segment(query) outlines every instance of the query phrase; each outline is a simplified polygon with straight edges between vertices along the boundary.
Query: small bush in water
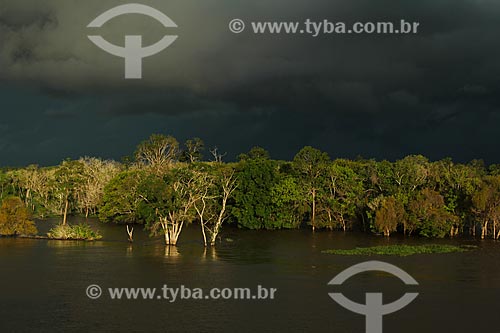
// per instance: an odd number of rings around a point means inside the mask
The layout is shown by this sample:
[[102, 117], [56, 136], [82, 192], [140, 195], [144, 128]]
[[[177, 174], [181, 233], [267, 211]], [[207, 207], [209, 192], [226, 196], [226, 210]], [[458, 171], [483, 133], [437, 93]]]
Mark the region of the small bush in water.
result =
[[49, 238], [57, 239], [80, 240], [95, 240], [103, 238], [98, 232], [91, 229], [88, 225], [84, 224], [80, 224], [78, 225], [59, 225], [51, 229], [48, 234], [47, 234]]

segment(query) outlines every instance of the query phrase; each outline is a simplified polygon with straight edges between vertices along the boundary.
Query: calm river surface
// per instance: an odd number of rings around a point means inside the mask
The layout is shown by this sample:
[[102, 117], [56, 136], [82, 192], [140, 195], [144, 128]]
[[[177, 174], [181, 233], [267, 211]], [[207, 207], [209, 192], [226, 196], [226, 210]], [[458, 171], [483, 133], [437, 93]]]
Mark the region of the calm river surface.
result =
[[[384, 317], [384, 332], [499, 332], [498, 315], [500, 308], [500, 242], [487, 241], [443, 240], [434, 243], [479, 245], [479, 249], [465, 253], [397, 257], [375, 256], [337, 256], [320, 253], [326, 249], [401, 243], [415, 244], [426, 242], [419, 239], [387, 239], [356, 233], [295, 231], [249, 231], [226, 227], [217, 248], [205, 251], [200, 241], [200, 232], [197, 225], [190, 225], [182, 234], [178, 248], [166, 249], [161, 238], [152, 239], [144, 232], [136, 229], [134, 245], [128, 244], [125, 226], [105, 225], [91, 219], [90, 224], [102, 232], [104, 240], [92, 243], [0, 238], [1, 281], [0, 286], [0, 332], [22, 331], [45, 332], [65, 331], [88, 332], [155, 332], [364, 332], [365, 318], [341, 307], [328, 296], [329, 292], [340, 291], [356, 302], [364, 303], [365, 292], [383, 292], [385, 303], [398, 299], [406, 292], [420, 292], [418, 298], [403, 310]], [[174, 303], [164, 300], [112, 300], [106, 293], [109, 287], [161, 288], [165, 283], [170, 287], [209, 288], [265, 287], [278, 289], [275, 300], [178, 300]], [[399, 279], [383, 273], [365, 273], [354, 276], [340, 287], [327, 286], [328, 282], [345, 268], [368, 260], [381, 260], [401, 267], [419, 282], [419, 286], [405, 286]], [[100, 299], [92, 300], [84, 294], [89, 284], [99, 284], [105, 292]], [[56, 220], [38, 222], [40, 232], [46, 232]]]

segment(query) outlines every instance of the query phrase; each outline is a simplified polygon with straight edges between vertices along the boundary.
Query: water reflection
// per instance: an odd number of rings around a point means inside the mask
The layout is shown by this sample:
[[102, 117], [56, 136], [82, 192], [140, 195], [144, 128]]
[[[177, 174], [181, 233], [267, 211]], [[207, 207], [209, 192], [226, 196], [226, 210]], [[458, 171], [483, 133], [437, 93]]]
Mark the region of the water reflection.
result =
[[128, 257], [132, 257], [133, 255], [133, 244], [131, 243], [129, 243], [126, 249], [126, 256]]
[[206, 247], [204, 248], [203, 257], [202, 256], [203, 261], [217, 261], [219, 258], [217, 254], [217, 252], [216, 247], [212, 246], [210, 247]]
[[73, 248], [92, 247], [98, 245], [103, 246], [104, 242], [91, 241], [69, 240], [47, 240], [47, 247], [52, 248]]
[[181, 254], [180, 254], [177, 246], [164, 246], [164, 251], [166, 259], [167, 258], [176, 260], [180, 259]]

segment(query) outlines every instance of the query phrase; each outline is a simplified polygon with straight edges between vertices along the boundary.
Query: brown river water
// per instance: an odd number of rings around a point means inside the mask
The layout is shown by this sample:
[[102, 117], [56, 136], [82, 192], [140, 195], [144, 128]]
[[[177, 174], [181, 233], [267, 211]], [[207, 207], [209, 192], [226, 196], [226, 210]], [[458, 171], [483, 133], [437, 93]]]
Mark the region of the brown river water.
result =
[[[78, 242], [0, 238], [0, 332], [232, 332], [365, 332], [365, 317], [345, 309], [331, 299], [327, 293], [339, 291], [355, 302], [364, 303], [366, 292], [383, 292], [384, 304], [399, 299], [405, 292], [419, 292], [417, 299], [402, 310], [383, 317], [383, 332], [500, 332], [498, 317], [500, 309], [500, 242], [465, 240], [390, 239], [366, 234], [302, 230], [284, 231], [249, 231], [226, 226], [216, 248], [205, 250], [201, 243], [201, 235], [198, 225], [190, 225], [184, 231], [176, 248], [165, 248], [161, 238], [151, 238], [137, 226], [133, 244], [129, 244], [124, 226], [102, 224], [90, 219], [89, 224], [101, 231], [104, 240], [93, 242]], [[174, 302], [166, 299], [111, 299], [107, 288], [162, 288], [165, 284], [169, 287], [201, 288], [206, 291], [215, 288], [277, 288], [274, 299], [225, 300], [221, 299], [178, 299]], [[325, 249], [362, 247], [397, 243], [414, 244], [436, 243], [478, 245], [478, 249], [463, 253], [420, 255], [405, 257], [379, 256], [340, 256], [321, 253]], [[378, 260], [398, 266], [418, 281], [419, 286], [407, 286], [399, 279], [386, 273], [370, 272], [353, 276], [341, 286], [331, 286], [327, 283], [345, 268], [368, 260]], [[103, 291], [102, 297], [94, 300], [86, 296], [87, 286], [98, 284]], [[46, 232], [57, 220], [38, 221], [40, 233]], [[82, 219], [74, 218], [71, 223], [85, 223]]]

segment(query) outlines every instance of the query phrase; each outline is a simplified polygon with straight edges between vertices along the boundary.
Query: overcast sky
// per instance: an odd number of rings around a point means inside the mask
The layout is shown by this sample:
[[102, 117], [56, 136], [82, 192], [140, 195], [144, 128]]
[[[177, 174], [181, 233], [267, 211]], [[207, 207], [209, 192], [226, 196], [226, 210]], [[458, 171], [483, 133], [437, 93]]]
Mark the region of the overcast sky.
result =
[[[133, 152], [135, 145], [153, 133], [171, 134], [181, 141], [191, 137], [200, 137], [210, 146], [218, 146], [231, 159], [256, 145], [269, 149], [273, 158], [291, 159], [302, 146], [311, 145], [328, 152], [331, 157], [363, 157], [394, 160], [409, 154], [423, 154], [434, 160], [448, 156], [460, 162], [482, 157], [488, 163], [499, 163], [500, 87], [500, 0], [423, 0], [419, 1], [389, 0], [269, 0], [265, 1], [213, 0], [139, 1], [166, 13], [179, 27], [166, 29], [158, 21], [143, 15], [124, 15], [113, 19], [100, 28], [85, 28], [91, 21], [103, 12], [126, 1], [78, 0], [0, 0], [0, 165], [56, 164], [66, 157], [93, 156], [118, 159]], [[318, 21], [415, 21], [421, 22], [416, 35], [328, 35], [315, 38], [305, 35], [255, 35], [248, 31], [250, 21], [302, 21], [308, 18]], [[86, 37], [90, 34], [101, 35], [111, 43], [124, 45], [124, 35], [143, 35], [144, 45], [152, 45], [167, 34], [180, 36], [171, 46], [157, 55], [143, 59], [143, 80], [124, 80], [124, 59], [110, 55], [97, 47]], [[231, 34], [227, 25], [234, 17], [247, 21], [247, 30], [240, 34]]]

